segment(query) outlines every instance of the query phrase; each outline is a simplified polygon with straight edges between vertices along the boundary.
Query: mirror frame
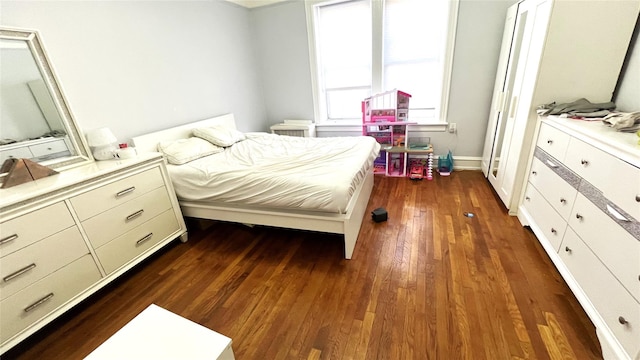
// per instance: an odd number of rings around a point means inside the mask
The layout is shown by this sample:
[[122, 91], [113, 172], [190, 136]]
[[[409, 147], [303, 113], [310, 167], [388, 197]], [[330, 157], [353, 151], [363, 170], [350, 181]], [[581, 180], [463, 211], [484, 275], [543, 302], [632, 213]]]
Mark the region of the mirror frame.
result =
[[[72, 155], [40, 162], [43, 165], [53, 169], [62, 170], [66, 168], [87, 163], [93, 162], [94, 160], [89, 147], [68, 105], [68, 102], [63, 93], [59, 82], [44, 48], [39, 33], [35, 30], [31, 30], [14, 28], [0, 27], [0, 39], [15, 40], [22, 40], [27, 44], [49, 92], [60, 116], [70, 142], [74, 151]], [[4, 173], [0, 175], [0, 182], [6, 174]]]

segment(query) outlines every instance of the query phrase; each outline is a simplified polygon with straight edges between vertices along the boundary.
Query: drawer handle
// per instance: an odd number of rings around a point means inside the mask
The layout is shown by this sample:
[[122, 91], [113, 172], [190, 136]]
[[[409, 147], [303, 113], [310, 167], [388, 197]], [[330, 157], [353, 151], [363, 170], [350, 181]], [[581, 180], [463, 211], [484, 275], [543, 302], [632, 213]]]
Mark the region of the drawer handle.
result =
[[532, 171], [533, 176], [534, 175], [537, 175], [537, 171]]
[[31, 270], [35, 268], [36, 264], [35, 263], [31, 263], [30, 265], [25, 266], [25, 267], [10, 274], [4, 277], [3, 278], [3, 282], [7, 282]]
[[494, 110], [501, 112], [503, 111], [506, 93], [507, 92], [501, 92], [498, 94], [498, 98], [495, 104]]
[[530, 201], [531, 200], [529, 196], [527, 196], [526, 195], [525, 200]]
[[565, 200], [567, 199], [561, 198], [560, 197], [560, 201], [562, 204], [566, 204], [567, 201]]
[[551, 232], [555, 235], [557, 235], [557, 230], [553, 228], [551, 228]]
[[139, 245], [149, 240], [153, 237], [153, 233], [150, 233], [148, 234], [142, 238], [136, 241], [136, 244]]
[[583, 166], [585, 166], [585, 167], [589, 165], [589, 161], [584, 159], [580, 159], [582, 160], [580, 161]]
[[618, 321], [620, 324], [624, 325], [628, 324], [628, 322], [623, 316], [619, 316]]
[[575, 219], [582, 220], [583, 220], [583, 216], [578, 213], [576, 213], [575, 217], [577, 218]]
[[17, 233], [12, 235], [8, 236], [0, 240], [0, 245], [10, 242], [17, 239], [18, 237]]
[[552, 168], [557, 168], [560, 167], [551, 161], [550, 160], [546, 160], [547, 165]]
[[552, 143], [553, 145], [553, 140], [549, 139], [548, 141], [547, 139], [547, 144], [551, 145]]
[[39, 306], [50, 300], [54, 295], [54, 293], [49, 293], [49, 294], [32, 304], [25, 308], [24, 307], [24, 312], [29, 312], [35, 309]]
[[635, 201], [638, 202], [640, 202], [640, 195], [636, 195], [635, 197]]
[[126, 221], [129, 221], [136, 218], [140, 216], [144, 213], [144, 210], [142, 209], [131, 214], [126, 217]]
[[131, 186], [133, 187], [128, 188], [117, 193], [116, 192], [116, 197], [120, 197], [132, 192], [136, 190], [135, 186]]
[[570, 253], [572, 252], [572, 249], [570, 247], [566, 246], [565, 248], [565, 252]]
[[518, 100], [518, 96], [513, 96], [511, 100], [511, 104], [510, 105], [508, 118], [514, 118], [517, 107]]
[[630, 220], [626, 218], [621, 214], [613, 208], [608, 204], [606, 206], [608, 212], [616, 218], [617, 220], [622, 221], [629, 222]]

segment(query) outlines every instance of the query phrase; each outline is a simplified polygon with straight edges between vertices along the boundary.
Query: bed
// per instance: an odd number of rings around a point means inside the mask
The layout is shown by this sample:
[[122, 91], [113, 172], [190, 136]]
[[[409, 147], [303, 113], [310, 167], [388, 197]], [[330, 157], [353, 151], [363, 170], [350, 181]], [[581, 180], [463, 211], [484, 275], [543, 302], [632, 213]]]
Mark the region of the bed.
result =
[[[361, 137], [351, 139], [339, 138], [336, 143], [325, 143], [333, 139], [312, 139], [281, 137], [283, 141], [288, 140], [300, 144], [300, 148], [287, 145], [289, 150], [281, 150], [278, 144], [280, 136], [266, 133], [246, 133], [247, 139], [226, 148], [223, 152], [209, 155], [182, 165], [167, 165], [184, 216], [198, 218], [340, 234], [344, 235], [344, 257], [351, 260], [372, 189], [374, 180], [372, 165], [380, 146], [372, 139]], [[236, 129], [233, 113], [135, 137], [133, 143], [138, 153], [158, 151], [158, 144], [191, 137], [194, 129], [198, 129], [221, 125], [228, 128]], [[323, 161], [306, 159], [307, 154], [316, 153], [323, 148], [336, 148], [333, 154], [321, 152], [318, 157]], [[256, 171], [247, 171], [247, 166], [235, 166], [233, 160], [251, 167], [252, 162], [259, 162]], [[302, 163], [294, 163], [295, 159], [309, 162], [313, 161], [311, 168], [304, 168]], [[232, 165], [229, 171], [214, 171], [225, 163]], [[346, 156], [341, 154], [349, 154], [350, 147], [357, 148], [359, 154]], [[251, 143], [258, 144], [258, 148], [249, 148], [248, 153], [242, 151]], [[235, 151], [241, 153], [239, 161], [232, 156]], [[299, 168], [304, 170], [297, 177], [293, 171]], [[279, 164], [275, 161], [280, 157], [287, 160]], [[236, 179], [230, 178], [233, 173], [240, 174]], [[286, 202], [279, 194], [288, 194]], [[275, 152], [267, 152], [272, 146]]]

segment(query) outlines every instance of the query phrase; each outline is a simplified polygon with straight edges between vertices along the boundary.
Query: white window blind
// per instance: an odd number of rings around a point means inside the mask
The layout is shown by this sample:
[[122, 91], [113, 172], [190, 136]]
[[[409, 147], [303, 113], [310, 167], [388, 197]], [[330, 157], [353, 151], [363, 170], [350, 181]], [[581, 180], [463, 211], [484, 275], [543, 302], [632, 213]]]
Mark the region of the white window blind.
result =
[[435, 118], [437, 109], [441, 101], [441, 96], [445, 43], [447, 32], [447, 3], [442, 1], [406, 0], [387, 0], [385, 5], [383, 39], [384, 43], [383, 52], [383, 86], [385, 90], [397, 88], [412, 95], [410, 102], [410, 112], [409, 116], [412, 121], [423, 121]]
[[358, 118], [360, 111], [360, 101], [371, 94], [371, 12], [368, 0], [359, 0], [321, 6], [318, 12], [318, 29], [317, 38], [319, 51], [320, 77], [323, 86], [322, 90], [323, 96], [321, 100], [326, 108], [326, 117], [333, 120], [344, 120]]
[[423, 123], [444, 122], [448, 93], [453, 35], [458, 1], [444, 0], [355, 0], [353, 1], [311, 2], [307, 4], [310, 52], [312, 61], [316, 120], [320, 124], [355, 124], [361, 121], [360, 101], [372, 94], [396, 88], [411, 94], [409, 120]]

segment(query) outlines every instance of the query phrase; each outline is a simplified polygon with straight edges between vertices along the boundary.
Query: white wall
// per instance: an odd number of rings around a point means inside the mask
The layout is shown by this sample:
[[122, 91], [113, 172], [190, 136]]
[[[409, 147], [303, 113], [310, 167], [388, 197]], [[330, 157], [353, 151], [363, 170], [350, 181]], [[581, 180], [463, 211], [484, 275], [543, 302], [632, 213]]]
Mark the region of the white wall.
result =
[[271, 124], [279, 123], [284, 119], [313, 119], [313, 104], [310, 66], [304, 2], [300, 1], [293, 1], [277, 5], [260, 7], [251, 10], [251, 19], [253, 30], [253, 45], [256, 51], [266, 110], [267, 121]]
[[84, 131], [108, 125], [121, 142], [139, 134], [230, 112], [235, 114], [240, 130], [266, 130], [265, 109], [257, 72], [257, 61], [253, 53], [249, 10], [221, 0], [206, 1], [13, 1], [1, 0], [1, 25], [38, 30], [78, 123]]

